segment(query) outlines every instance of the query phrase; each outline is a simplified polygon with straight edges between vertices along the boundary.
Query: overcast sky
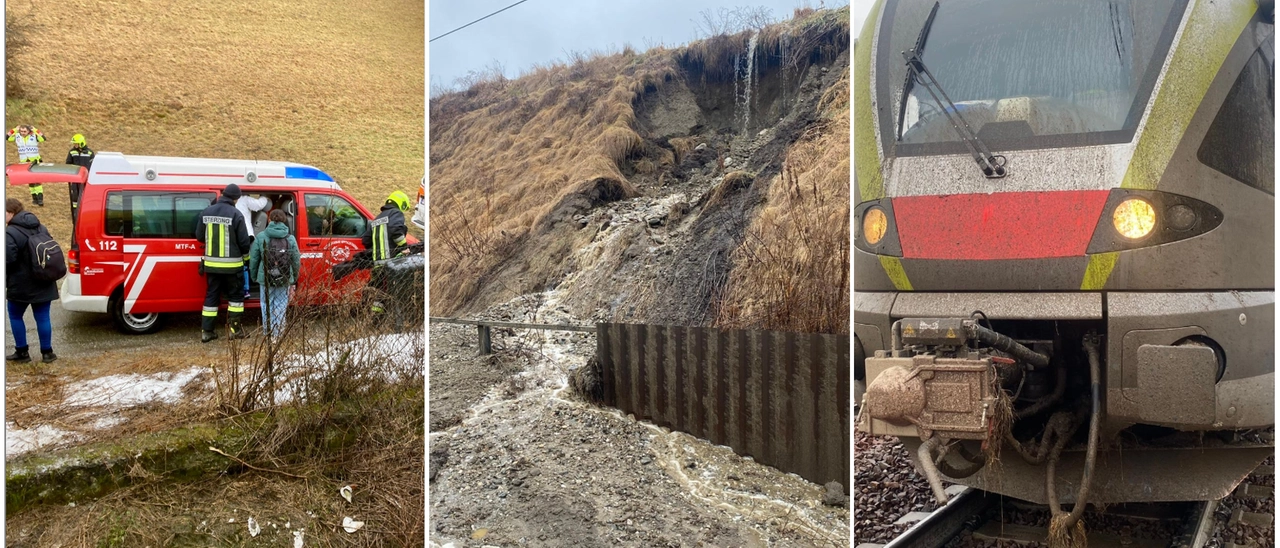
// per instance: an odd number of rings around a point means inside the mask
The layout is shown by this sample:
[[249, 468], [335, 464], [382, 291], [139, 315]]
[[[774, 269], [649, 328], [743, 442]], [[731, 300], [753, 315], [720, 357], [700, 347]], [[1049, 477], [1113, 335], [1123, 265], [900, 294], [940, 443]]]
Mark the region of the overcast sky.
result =
[[[480, 71], [498, 61], [508, 77], [514, 77], [536, 64], [563, 60], [570, 51], [604, 50], [629, 44], [638, 52], [647, 49], [646, 41], [671, 47], [689, 42], [697, 36], [696, 20], [704, 10], [716, 14], [720, 8], [730, 9], [762, 6], [770, 9], [774, 19], [790, 18], [794, 8], [806, 5], [817, 7], [824, 4], [821, 0], [573, 0], [528, 0], [523, 3], [429, 44], [429, 77], [432, 86], [449, 85], [469, 71]], [[436, 0], [429, 3], [429, 37], [432, 39], [513, 3], [517, 0]], [[825, 0], [825, 7], [840, 7], [849, 0]]]
[[861, 32], [865, 20], [873, 5], [873, 0], [854, 0], [852, 8], [853, 22], [852, 31], [855, 37]]

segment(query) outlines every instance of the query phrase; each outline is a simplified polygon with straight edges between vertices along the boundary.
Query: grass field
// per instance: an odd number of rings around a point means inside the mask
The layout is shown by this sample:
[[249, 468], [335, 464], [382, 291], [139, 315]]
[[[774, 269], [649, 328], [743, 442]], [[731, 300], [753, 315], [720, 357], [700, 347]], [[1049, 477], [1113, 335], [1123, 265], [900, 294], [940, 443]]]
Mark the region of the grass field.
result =
[[[416, 0], [379, 0], [354, 4], [307, 0], [230, 0], [219, 2], [139, 0], [131, 2], [76, 0], [54, 4], [15, 0], [6, 3], [6, 129], [25, 122], [41, 129], [49, 140], [40, 147], [45, 161], [63, 162], [73, 133], [84, 133], [92, 149], [130, 154], [281, 160], [313, 165], [333, 175], [340, 185], [375, 212], [390, 191], [400, 187], [412, 196], [424, 169], [424, 4]], [[38, 212], [60, 239], [69, 227], [65, 188], [47, 188], [50, 205]], [[5, 163], [16, 162], [16, 147], [5, 142]], [[26, 189], [14, 187], [8, 193], [29, 202]]]

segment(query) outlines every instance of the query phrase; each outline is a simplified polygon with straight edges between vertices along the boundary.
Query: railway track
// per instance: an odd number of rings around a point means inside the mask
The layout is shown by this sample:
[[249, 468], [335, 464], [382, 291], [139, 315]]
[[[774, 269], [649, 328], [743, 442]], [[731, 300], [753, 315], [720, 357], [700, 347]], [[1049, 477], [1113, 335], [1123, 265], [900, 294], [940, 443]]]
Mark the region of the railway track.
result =
[[[1274, 518], [1274, 466], [1264, 463], [1232, 495], [1221, 501], [1134, 504], [1109, 506], [1101, 512], [1091, 510], [1085, 514], [1090, 548], [1266, 548], [1275, 546], [1272, 530]], [[995, 546], [1047, 546], [1049, 508], [953, 484], [948, 490], [950, 503], [931, 512], [912, 512], [901, 517], [897, 523], [915, 523], [888, 544], [860, 543], [856, 548], [961, 548]]]

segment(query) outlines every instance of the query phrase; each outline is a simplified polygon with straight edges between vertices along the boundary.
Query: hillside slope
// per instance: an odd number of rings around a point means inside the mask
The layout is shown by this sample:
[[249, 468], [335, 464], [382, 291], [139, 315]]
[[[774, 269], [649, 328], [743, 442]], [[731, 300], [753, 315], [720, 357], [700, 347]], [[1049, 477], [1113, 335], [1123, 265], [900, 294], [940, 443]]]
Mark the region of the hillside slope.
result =
[[[316, 0], [278, 1], [229, 0], [222, 2], [167, 1], [99, 2], [79, 0], [54, 4], [17, 0], [6, 3], [6, 128], [25, 122], [41, 129], [50, 139], [40, 147], [46, 161], [63, 162], [73, 133], [83, 133], [95, 150], [151, 155], [239, 158], [292, 161], [313, 165], [328, 172], [359, 200], [374, 211], [392, 189], [401, 188], [412, 194], [422, 173], [424, 153], [424, 9], [421, 1], [381, 0], [364, 3], [335, 3]], [[67, 210], [65, 188], [47, 190], [51, 223]], [[5, 163], [17, 161], [14, 145], [6, 144]]]
[[[755, 31], [713, 37], [676, 49], [576, 58], [570, 63], [539, 67], [517, 80], [494, 79], [431, 100], [431, 299], [433, 315], [474, 314], [519, 296], [567, 286], [566, 311], [584, 319], [848, 332], [848, 7], [840, 10], [798, 10], [793, 19]], [[762, 252], [785, 248], [788, 256], [762, 259]]]

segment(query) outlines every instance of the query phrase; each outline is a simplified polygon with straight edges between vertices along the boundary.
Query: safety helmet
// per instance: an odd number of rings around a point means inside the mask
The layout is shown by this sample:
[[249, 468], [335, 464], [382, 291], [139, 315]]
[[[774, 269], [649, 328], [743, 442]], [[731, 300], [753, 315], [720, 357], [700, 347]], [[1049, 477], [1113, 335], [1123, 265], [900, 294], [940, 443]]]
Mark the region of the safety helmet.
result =
[[409, 210], [410, 206], [410, 201], [407, 195], [403, 192], [399, 190], [395, 190], [387, 198], [387, 203], [394, 203], [400, 211], [404, 212]]
[[74, 145], [79, 146], [86, 146], [86, 141], [85, 137], [81, 134], [75, 134], [71, 140]]

